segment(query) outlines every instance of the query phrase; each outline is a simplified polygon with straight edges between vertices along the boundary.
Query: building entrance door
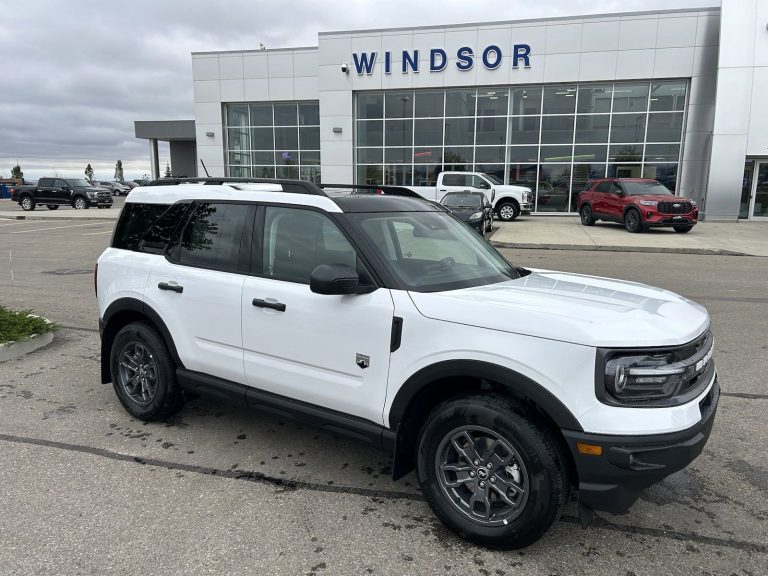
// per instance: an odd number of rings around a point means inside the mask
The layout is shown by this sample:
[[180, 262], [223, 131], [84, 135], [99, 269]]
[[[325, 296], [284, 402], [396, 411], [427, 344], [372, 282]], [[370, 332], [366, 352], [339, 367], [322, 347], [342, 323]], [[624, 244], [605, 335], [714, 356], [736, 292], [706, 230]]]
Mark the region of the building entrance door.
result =
[[[749, 203], [749, 218], [752, 220], [768, 220], [768, 160], [763, 161], [756, 161], [753, 163], [754, 169], [751, 180], [751, 191]], [[745, 165], [745, 179], [747, 174], [746, 167]]]

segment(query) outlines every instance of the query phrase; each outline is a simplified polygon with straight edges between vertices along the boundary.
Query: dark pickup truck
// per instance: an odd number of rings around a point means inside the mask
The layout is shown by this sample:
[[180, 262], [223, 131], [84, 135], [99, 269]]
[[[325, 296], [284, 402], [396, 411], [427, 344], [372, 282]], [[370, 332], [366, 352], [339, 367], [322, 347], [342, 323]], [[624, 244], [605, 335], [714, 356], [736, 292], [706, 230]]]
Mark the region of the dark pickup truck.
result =
[[91, 186], [85, 179], [40, 178], [36, 186], [28, 185], [10, 187], [11, 199], [16, 202], [26, 211], [34, 210], [37, 205], [44, 205], [52, 211], [63, 205], [69, 205], [76, 209], [86, 209], [92, 206], [100, 208], [110, 208], [113, 202], [111, 192], [104, 188]]

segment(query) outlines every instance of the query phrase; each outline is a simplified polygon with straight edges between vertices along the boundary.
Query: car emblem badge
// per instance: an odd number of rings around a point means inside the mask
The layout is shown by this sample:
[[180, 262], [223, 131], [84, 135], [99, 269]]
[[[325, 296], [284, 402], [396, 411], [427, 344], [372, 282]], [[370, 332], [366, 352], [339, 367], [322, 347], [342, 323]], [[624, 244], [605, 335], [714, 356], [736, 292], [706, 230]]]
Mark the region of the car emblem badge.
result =
[[369, 356], [358, 353], [356, 355], [356, 363], [361, 369], [365, 369], [369, 367], [370, 363], [370, 361]]
[[681, 204], [680, 203], [677, 203], [673, 204], [673, 207], [676, 208], [680, 208], [681, 206]]

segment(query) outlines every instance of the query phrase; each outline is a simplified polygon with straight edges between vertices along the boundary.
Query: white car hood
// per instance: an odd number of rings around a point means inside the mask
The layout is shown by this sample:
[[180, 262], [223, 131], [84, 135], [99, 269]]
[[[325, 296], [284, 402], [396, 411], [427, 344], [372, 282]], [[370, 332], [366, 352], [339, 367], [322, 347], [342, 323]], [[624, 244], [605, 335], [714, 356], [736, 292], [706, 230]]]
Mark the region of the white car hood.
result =
[[645, 347], [675, 345], [686, 343], [696, 338], [709, 326], [709, 315], [704, 307], [669, 291], [633, 282], [550, 271], [537, 270], [524, 277], [496, 284], [445, 292], [424, 293], [410, 292], [411, 299], [422, 315], [433, 319], [597, 347]]

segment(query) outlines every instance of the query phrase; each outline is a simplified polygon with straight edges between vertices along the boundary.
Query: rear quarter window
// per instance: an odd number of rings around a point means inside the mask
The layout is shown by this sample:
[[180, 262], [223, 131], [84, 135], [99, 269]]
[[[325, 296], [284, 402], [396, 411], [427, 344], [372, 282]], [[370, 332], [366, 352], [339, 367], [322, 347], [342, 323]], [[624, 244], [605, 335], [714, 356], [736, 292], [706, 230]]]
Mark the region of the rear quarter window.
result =
[[158, 217], [171, 207], [167, 204], [156, 204], [126, 203], [121, 213], [113, 238], [112, 247], [126, 250], [139, 251], [143, 234], [157, 221]]

